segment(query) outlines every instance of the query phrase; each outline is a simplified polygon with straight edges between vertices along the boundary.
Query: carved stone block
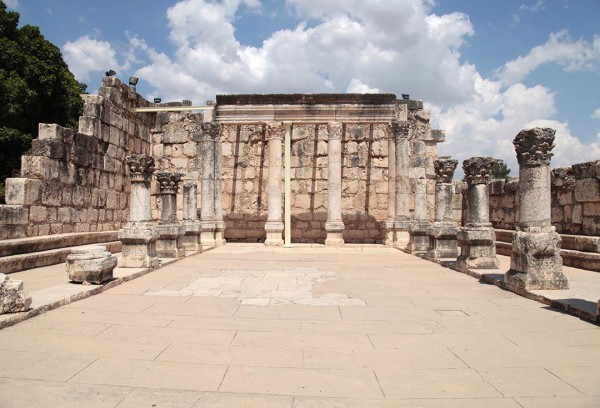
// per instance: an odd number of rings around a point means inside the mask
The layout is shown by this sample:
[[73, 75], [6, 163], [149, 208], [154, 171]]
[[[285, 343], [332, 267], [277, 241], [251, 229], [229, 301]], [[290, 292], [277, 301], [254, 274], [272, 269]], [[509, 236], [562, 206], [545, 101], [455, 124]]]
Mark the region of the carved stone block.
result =
[[32, 298], [23, 289], [23, 283], [22, 281], [10, 279], [7, 275], [0, 273], [0, 314], [19, 312], [26, 311], [28, 310], [32, 302]]
[[113, 278], [113, 271], [117, 264], [117, 258], [112, 254], [103, 246], [89, 246], [87, 247], [77, 248], [72, 250], [70, 255], [68, 255], [66, 263], [66, 269], [70, 280], [74, 282], [100, 284]]

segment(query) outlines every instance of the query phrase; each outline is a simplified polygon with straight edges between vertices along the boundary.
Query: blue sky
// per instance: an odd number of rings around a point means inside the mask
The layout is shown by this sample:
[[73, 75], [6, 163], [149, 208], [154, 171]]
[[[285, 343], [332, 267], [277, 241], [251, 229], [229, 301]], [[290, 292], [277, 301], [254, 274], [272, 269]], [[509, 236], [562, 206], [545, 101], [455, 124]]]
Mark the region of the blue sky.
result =
[[558, 129], [553, 166], [600, 159], [600, 29], [597, 23], [600, 12], [600, 0], [342, 0], [124, 0], [8, 0], [8, 7], [21, 13], [21, 24], [38, 25], [46, 38], [59, 46], [73, 73], [94, 93], [104, 71], [112, 67], [125, 82], [131, 74], [141, 78], [137, 90], [149, 99], [159, 95], [164, 100], [192, 99], [198, 105], [220, 93], [303, 92], [379, 92], [408, 93], [414, 98], [423, 100], [432, 113], [433, 126], [446, 130], [447, 142], [440, 146], [440, 154], [449, 154], [461, 160], [476, 155], [491, 155], [505, 159], [516, 174], [513, 139], [521, 128], [537, 125]]

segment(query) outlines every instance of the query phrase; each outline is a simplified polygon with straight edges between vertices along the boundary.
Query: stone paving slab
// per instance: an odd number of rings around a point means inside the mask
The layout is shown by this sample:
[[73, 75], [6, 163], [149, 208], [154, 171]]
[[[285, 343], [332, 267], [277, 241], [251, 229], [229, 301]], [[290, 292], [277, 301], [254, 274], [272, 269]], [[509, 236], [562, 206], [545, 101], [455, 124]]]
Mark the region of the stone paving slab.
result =
[[[124, 407], [287, 407], [291, 408], [340, 407], [600, 407], [600, 328], [589, 322], [428, 261], [385, 247], [326, 248], [313, 246], [290, 249], [227, 245], [177, 262], [99, 293], [0, 330], [0, 406], [17, 407], [59, 406]], [[298, 270], [320, 276], [327, 270], [327, 280], [310, 282], [313, 304], [271, 304], [277, 293], [263, 306], [242, 304], [244, 297], [219, 294], [164, 296], [164, 291], [179, 291], [200, 281], [234, 274], [248, 283], [248, 290], [274, 279], [288, 290], [295, 290], [290, 278], [298, 278]], [[332, 305], [320, 300], [330, 292], [363, 302], [355, 305]], [[305, 278], [300, 278], [298, 291], [307, 291]]]

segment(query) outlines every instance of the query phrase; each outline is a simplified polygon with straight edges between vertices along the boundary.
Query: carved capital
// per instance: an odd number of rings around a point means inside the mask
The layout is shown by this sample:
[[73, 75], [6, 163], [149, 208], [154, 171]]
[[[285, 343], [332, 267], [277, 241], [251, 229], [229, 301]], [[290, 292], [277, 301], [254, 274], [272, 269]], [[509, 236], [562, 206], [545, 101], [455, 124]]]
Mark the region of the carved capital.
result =
[[399, 138], [408, 138], [410, 133], [410, 126], [409, 122], [405, 121], [402, 121], [394, 120], [390, 122], [390, 127], [392, 136], [394, 139]]
[[176, 172], [156, 172], [156, 178], [159, 184], [159, 188], [160, 194], [176, 194], [178, 193], [180, 182], [181, 184], [183, 174]]
[[285, 132], [284, 127], [282, 122], [270, 122], [266, 123], [266, 136], [267, 140], [274, 139], [279, 139], [279, 140], [283, 139], [284, 134]]
[[202, 131], [205, 138], [206, 138], [214, 140], [218, 140], [220, 135], [221, 126], [220, 123], [214, 122], [205, 122], [201, 124]]
[[146, 182], [150, 180], [151, 175], [155, 168], [155, 162], [154, 157], [147, 155], [132, 155], [126, 157], [125, 162], [130, 172], [130, 177], [132, 181], [142, 181]]
[[466, 181], [469, 186], [480, 184], [487, 184], [490, 180], [493, 168], [496, 161], [493, 157], [474, 157], [463, 161], [463, 168]]
[[516, 136], [513, 142], [516, 152], [519, 165], [528, 166], [536, 166], [549, 165], [552, 155], [551, 151], [555, 146], [554, 142], [556, 130], [549, 128], [533, 128], [523, 130]]
[[458, 161], [454, 159], [448, 158], [440, 158], [434, 161], [434, 168], [436, 175], [436, 183], [452, 183], [453, 176], [458, 163]]
[[328, 139], [331, 140], [341, 140], [342, 136], [343, 126], [341, 122], [329, 122], [327, 123], [328, 133]]

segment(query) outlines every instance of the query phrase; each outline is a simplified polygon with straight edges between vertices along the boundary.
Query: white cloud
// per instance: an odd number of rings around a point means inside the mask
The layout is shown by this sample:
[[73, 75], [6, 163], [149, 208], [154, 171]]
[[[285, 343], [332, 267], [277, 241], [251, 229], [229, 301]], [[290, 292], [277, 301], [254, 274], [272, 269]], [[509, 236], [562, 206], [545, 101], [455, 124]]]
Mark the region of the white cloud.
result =
[[19, 0], [4, 0], [5, 5], [9, 8], [15, 9], [19, 7]]
[[506, 84], [510, 85], [521, 81], [526, 78], [529, 74], [541, 65], [548, 63], [555, 63], [561, 67], [566, 71], [587, 70], [591, 70], [600, 66], [600, 37], [595, 36], [591, 44], [583, 39], [574, 42], [569, 36], [567, 32], [563, 30], [556, 33], [552, 33], [545, 44], [535, 47], [525, 56], [521, 56], [514, 60], [507, 62], [498, 72], [499, 78]]
[[70, 70], [78, 81], [84, 82], [89, 81], [91, 73], [98, 73], [103, 72], [109, 69], [114, 69], [118, 71], [120, 67], [117, 63], [115, 51], [108, 42], [95, 40], [87, 36], [82, 36], [72, 42], [65, 43], [63, 47], [63, 56], [68, 65]]
[[600, 119], [600, 108], [599, 108], [595, 110], [591, 116], [593, 118]]

